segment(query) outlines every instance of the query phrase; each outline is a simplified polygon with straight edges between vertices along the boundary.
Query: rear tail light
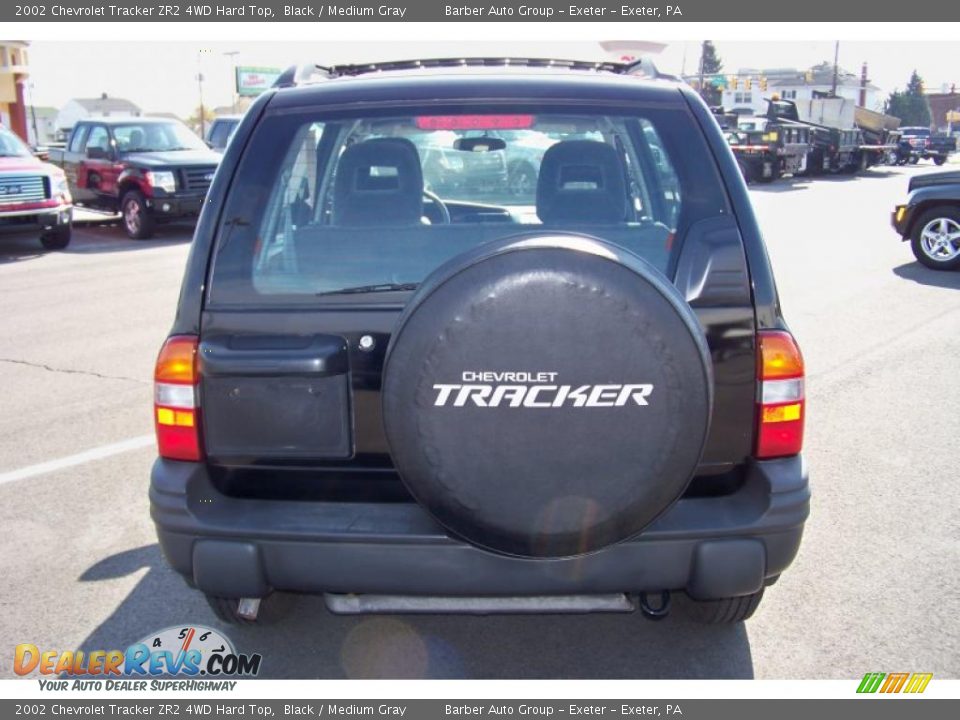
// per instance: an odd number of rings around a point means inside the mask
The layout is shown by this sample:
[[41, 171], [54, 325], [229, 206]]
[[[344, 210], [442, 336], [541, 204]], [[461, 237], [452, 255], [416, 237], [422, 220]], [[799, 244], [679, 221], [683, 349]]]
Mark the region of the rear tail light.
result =
[[165, 343], [158, 357], [155, 370], [155, 388], [154, 417], [159, 455], [170, 460], [199, 461], [202, 457], [196, 389], [198, 378], [196, 358], [198, 339], [194, 336], [171, 336]]
[[805, 411], [804, 366], [800, 350], [792, 335], [784, 331], [762, 331], [758, 333], [759, 349], [758, 366], [759, 396], [756, 453], [757, 458], [770, 458], [794, 455], [802, 450]]

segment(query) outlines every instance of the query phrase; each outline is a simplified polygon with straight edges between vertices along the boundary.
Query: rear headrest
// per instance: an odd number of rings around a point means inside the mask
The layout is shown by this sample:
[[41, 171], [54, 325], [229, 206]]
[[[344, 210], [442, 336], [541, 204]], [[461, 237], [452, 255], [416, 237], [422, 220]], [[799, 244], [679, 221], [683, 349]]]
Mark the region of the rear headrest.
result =
[[624, 169], [615, 148], [602, 142], [585, 140], [572, 140], [557, 143], [546, 151], [542, 160], [537, 189], [537, 215], [544, 224], [568, 223], [611, 224], [623, 222], [626, 217], [627, 204]]
[[401, 138], [381, 138], [360, 142], [346, 149], [340, 157], [335, 177], [332, 219], [335, 225], [360, 226], [407, 225], [420, 223], [423, 212], [423, 192], [424, 186], [420, 160], [416, 147], [411, 141]]

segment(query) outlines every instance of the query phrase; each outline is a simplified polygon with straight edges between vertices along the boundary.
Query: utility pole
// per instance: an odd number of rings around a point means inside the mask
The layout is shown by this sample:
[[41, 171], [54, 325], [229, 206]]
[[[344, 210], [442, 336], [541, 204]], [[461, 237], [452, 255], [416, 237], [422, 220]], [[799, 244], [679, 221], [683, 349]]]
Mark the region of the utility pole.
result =
[[30, 103], [31, 119], [35, 145], [37, 146], [41, 145], [36, 118], [34, 96], [33, 97], [34, 82], [28, 82], [28, 87]]
[[836, 98], [838, 85], [838, 68], [839, 46], [839, 41], [836, 41], [835, 46], [835, 54], [833, 68], [831, 96]]
[[705, 54], [708, 41], [704, 40], [701, 46], [701, 52], [699, 68], [699, 86], [698, 90], [701, 97], [704, 98], [705, 68]]
[[869, 82], [868, 75], [868, 66], [865, 61], [862, 66], [861, 73], [859, 99], [859, 105], [862, 107], [866, 107], [866, 102], [867, 86]]
[[232, 110], [235, 115], [237, 112], [237, 95], [238, 91], [236, 73], [236, 56], [241, 52], [235, 50], [222, 53], [230, 59], [231, 69], [231, 77], [232, 88], [231, 92], [232, 104]]
[[199, 112], [200, 134], [201, 138], [205, 138], [205, 111], [203, 95], [203, 83], [204, 77], [202, 71], [201, 57], [203, 50], [199, 50], [197, 56], [197, 64], [198, 70], [196, 78], [198, 84], [199, 104]]

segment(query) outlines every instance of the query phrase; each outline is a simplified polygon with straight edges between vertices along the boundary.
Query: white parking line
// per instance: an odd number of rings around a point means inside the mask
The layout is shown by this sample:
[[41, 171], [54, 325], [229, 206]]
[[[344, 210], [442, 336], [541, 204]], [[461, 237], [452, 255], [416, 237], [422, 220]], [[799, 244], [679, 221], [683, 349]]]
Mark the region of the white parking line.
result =
[[136, 437], [91, 449], [77, 454], [37, 464], [0, 474], [0, 485], [52, 472], [149, 446], [155, 442], [154, 436], [150, 434]]

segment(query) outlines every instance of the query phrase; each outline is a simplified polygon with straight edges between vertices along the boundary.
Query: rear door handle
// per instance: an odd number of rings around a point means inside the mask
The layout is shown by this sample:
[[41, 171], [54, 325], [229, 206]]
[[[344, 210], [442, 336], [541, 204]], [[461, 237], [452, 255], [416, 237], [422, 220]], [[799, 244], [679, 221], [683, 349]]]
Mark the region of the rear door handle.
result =
[[206, 339], [201, 342], [199, 348], [199, 359], [202, 376], [210, 377], [257, 376], [265, 377], [296, 376], [325, 377], [345, 374], [350, 370], [346, 339], [335, 335], [314, 335], [310, 336], [230, 336]]

